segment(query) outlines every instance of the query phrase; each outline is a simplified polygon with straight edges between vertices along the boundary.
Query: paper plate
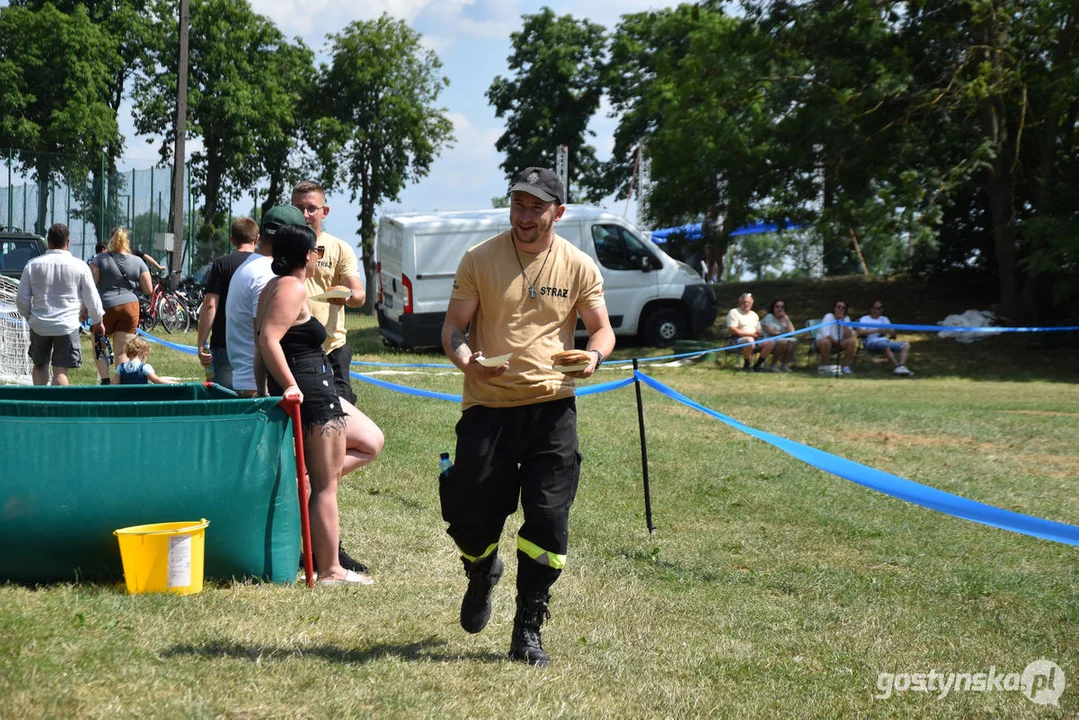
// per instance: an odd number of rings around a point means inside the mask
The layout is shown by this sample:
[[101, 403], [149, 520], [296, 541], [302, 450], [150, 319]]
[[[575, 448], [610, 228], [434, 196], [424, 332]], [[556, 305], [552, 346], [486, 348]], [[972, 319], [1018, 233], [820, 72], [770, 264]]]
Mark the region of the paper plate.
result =
[[576, 372], [584, 370], [590, 365], [589, 361], [584, 363], [580, 363], [568, 365], [559, 365], [553, 366], [553, 370], [565, 373]]
[[334, 287], [309, 299], [316, 301], [326, 301], [332, 299], [347, 299], [351, 297], [352, 292], [346, 288], [338, 288]]
[[512, 357], [512, 353], [508, 353], [490, 358], [485, 357], [477, 359], [477, 362], [486, 367], [499, 367], [502, 365]]

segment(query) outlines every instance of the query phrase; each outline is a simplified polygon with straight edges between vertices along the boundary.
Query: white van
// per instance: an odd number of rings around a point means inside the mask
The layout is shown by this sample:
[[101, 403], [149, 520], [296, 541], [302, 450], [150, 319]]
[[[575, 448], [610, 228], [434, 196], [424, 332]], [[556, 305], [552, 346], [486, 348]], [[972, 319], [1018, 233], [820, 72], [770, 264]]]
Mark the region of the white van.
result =
[[[672, 259], [626, 219], [592, 206], [567, 205], [564, 215], [555, 225], [555, 233], [581, 248], [596, 261], [604, 279], [604, 293], [611, 323], [616, 335], [638, 335], [648, 344], [667, 345], [711, 326], [716, 317], [716, 302], [713, 290], [689, 265]], [[457, 267], [467, 249], [510, 228], [508, 208], [487, 210], [434, 213], [410, 213], [380, 218], [375, 255], [379, 297], [376, 308], [380, 332], [387, 343], [408, 348], [440, 346], [442, 326]], [[578, 334], [583, 333], [583, 325], [578, 318]]]

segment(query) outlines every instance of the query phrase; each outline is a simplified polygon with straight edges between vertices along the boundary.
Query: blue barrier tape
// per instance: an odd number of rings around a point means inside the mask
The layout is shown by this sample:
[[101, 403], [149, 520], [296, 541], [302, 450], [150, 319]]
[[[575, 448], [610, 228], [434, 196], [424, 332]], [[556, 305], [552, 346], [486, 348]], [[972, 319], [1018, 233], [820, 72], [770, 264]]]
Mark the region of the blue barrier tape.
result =
[[443, 393], [418, 389], [381, 380], [350, 371], [349, 375], [353, 379], [359, 380], [382, 388], [402, 393], [420, 397], [458, 402], [462, 402], [462, 396], [458, 394]]
[[196, 355], [198, 350], [193, 346], [183, 345], [164, 340], [145, 332], [141, 329], [137, 329], [137, 335], [164, 346], [187, 354]]
[[992, 334], [1005, 333], [1031, 333], [1077, 331], [1079, 326], [1041, 327], [980, 326], [971, 327], [961, 326], [926, 325], [904, 324], [877, 324], [849, 321], [837, 321], [840, 325], [848, 327], [871, 329], [890, 329], [914, 332], [955, 332]]
[[[373, 378], [350, 371], [350, 377], [389, 390], [420, 397], [458, 402], [462, 402], [462, 396], [458, 394], [443, 393], [418, 389]], [[632, 376], [618, 380], [586, 386], [577, 389], [576, 396], [581, 397], [619, 389], [625, 387], [633, 382]]]
[[[713, 353], [741, 350], [746, 345], [755, 345], [778, 340], [816, 331], [826, 324], [817, 324], [793, 331], [770, 337], [752, 341], [748, 343], [739, 343], [703, 350], [699, 350], [670, 355], [644, 358], [638, 358], [638, 363], [644, 363], [700, 356]], [[604, 361], [605, 365], [631, 364], [633, 359], [618, 360]], [[832, 325], [835, 321], [831, 321], [826, 325]]]
[[627, 377], [619, 380], [578, 387], [575, 394], [580, 397], [616, 390], [628, 386], [634, 382], [633, 377]]
[[771, 444], [803, 462], [878, 492], [930, 509], [956, 517], [1018, 533], [1066, 544], [1079, 546], [1079, 527], [1029, 516], [977, 502], [908, 480], [748, 426], [740, 422], [697, 403], [667, 386], [640, 372], [635, 372], [635, 377], [662, 394], [713, 417], [738, 430]]

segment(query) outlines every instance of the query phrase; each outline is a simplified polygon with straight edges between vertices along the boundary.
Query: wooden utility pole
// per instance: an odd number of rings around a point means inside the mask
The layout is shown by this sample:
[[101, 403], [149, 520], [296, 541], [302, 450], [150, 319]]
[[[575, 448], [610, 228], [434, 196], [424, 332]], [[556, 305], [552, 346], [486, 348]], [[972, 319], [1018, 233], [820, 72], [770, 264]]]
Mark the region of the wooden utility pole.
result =
[[857, 235], [853, 228], [849, 228], [849, 232], [860, 266], [862, 272], [865, 277], [869, 277], [869, 272], [862, 253], [860, 247]]
[[169, 265], [171, 271], [179, 273], [182, 269], [184, 240], [183, 235], [184, 222], [183, 205], [184, 193], [185, 149], [188, 67], [189, 7], [189, 0], [179, 0], [179, 20], [178, 33], [179, 41], [177, 71], [176, 113], [174, 123], [174, 142], [172, 187], [170, 211], [171, 222], [170, 229], [173, 236], [173, 250]]

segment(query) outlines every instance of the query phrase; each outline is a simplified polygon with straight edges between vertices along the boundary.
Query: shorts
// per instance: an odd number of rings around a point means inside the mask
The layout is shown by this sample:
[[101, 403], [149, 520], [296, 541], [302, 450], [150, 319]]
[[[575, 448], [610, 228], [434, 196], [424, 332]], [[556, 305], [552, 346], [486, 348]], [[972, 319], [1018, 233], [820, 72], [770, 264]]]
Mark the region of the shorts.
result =
[[[287, 357], [287, 363], [304, 398], [300, 408], [302, 428], [306, 434], [314, 427], [326, 424], [335, 419], [346, 415], [336, 391], [333, 374], [325, 355], [298, 358]], [[271, 374], [268, 378], [268, 387], [272, 395], [281, 395], [284, 390]]]
[[907, 343], [891, 340], [885, 337], [879, 337], [865, 341], [866, 350], [882, 352], [887, 348], [893, 351], [901, 351]]
[[140, 309], [138, 300], [112, 307], [106, 310], [103, 316], [103, 322], [106, 334], [110, 336], [117, 332], [133, 334], [137, 331]]
[[28, 354], [33, 365], [37, 367], [51, 366], [68, 369], [81, 367], [81, 351], [80, 334], [78, 329], [67, 335], [55, 336], [45, 336], [39, 335], [30, 328], [30, 342]]

